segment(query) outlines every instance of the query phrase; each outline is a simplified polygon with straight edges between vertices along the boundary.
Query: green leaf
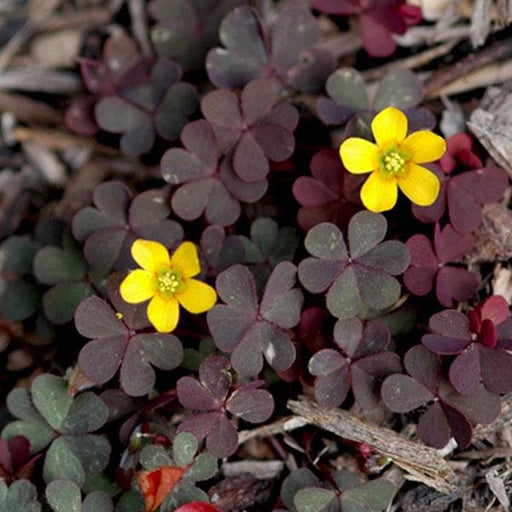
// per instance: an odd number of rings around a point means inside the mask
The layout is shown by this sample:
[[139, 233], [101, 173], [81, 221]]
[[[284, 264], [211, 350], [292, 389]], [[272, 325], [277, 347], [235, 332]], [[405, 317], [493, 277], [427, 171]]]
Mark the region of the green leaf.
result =
[[181, 466], [185, 466], [191, 463], [198, 449], [198, 442], [194, 435], [184, 432], [177, 435], [173, 444], [173, 459], [176, 465]]
[[10, 511], [23, 512], [41, 512], [41, 505], [37, 500], [37, 491], [34, 485], [27, 480], [16, 480], [11, 484], [5, 497], [4, 506], [1, 510], [6, 512]]
[[60, 432], [61, 428], [72, 405], [73, 399], [69, 396], [67, 384], [63, 379], [53, 375], [48, 374], [44, 374], [37, 377], [34, 381], [31, 387], [33, 403], [37, 409], [50, 425], [56, 430]]
[[111, 497], [105, 492], [101, 491], [95, 491], [88, 495], [85, 499], [82, 506], [82, 512], [112, 512], [114, 509]]
[[341, 105], [352, 108], [355, 110], [363, 110], [368, 108], [368, 99], [363, 78], [359, 72], [352, 68], [340, 68], [330, 75], [326, 83], [326, 90], [329, 96]]
[[309, 487], [313, 487], [319, 484], [318, 478], [307, 468], [300, 468], [287, 476], [283, 482], [281, 490], [281, 495], [284, 503], [291, 512], [297, 512], [293, 501], [295, 496], [299, 490]]
[[355, 474], [349, 471], [336, 471], [333, 476], [337, 484], [340, 491], [344, 492], [357, 486], [361, 485], [361, 479]]
[[323, 259], [341, 261], [348, 259], [347, 249], [341, 232], [338, 227], [330, 223], [321, 223], [309, 230], [305, 240], [305, 244], [306, 248], [312, 255]]
[[34, 273], [37, 279], [43, 284], [52, 285], [69, 281], [78, 280], [83, 278], [87, 269], [87, 264], [83, 256], [78, 251], [66, 251], [58, 247], [48, 246], [39, 250], [34, 260]]
[[96, 104], [95, 111], [96, 120], [100, 128], [112, 133], [122, 133], [135, 128], [146, 120], [146, 115], [143, 111], [136, 107], [132, 106], [122, 99], [115, 96], [108, 96], [103, 98]]
[[386, 74], [380, 82], [379, 87], [374, 100], [374, 109], [379, 111], [389, 106], [394, 106], [402, 110], [408, 108], [418, 105], [422, 100], [424, 93], [422, 84], [418, 77], [410, 70], [402, 69], [396, 69]]
[[67, 479], [80, 486], [84, 483], [86, 478], [85, 471], [79, 459], [70, 448], [64, 437], [60, 437], [54, 441], [48, 450], [46, 455], [43, 470], [43, 478], [47, 484], [58, 479]]
[[87, 476], [93, 475], [102, 471], [107, 465], [109, 461], [111, 450], [111, 445], [107, 438], [99, 435], [87, 435], [83, 436], [63, 436], [59, 439], [64, 439], [70, 449], [80, 461], [84, 469]]
[[160, 446], [152, 445], [148, 445], [143, 448], [140, 452], [139, 457], [139, 461], [146, 470], [152, 470], [160, 466], [173, 465], [173, 461], [167, 452], [164, 447]]
[[67, 434], [84, 434], [95, 431], [104, 425], [108, 418], [108, 408], [98, 396], [91, 392], [86, 392], [76, 396], [69, 410], [62, 427], [61, 432]]
[[56, 436], [55, 432], [42, 422], [32, 422], [22, 420], [9, 423], [2, 431], [2, 438], [8, 440], [14, 436], [21, 435], [29, 439], [32, 452], [37, 452], [45, 448]]
[[54, 512], [81, 512], [81, 494], [80, 489], [73, 481], [61, 479], [62, 480], [56, 480], [48, 484], [45, 493], [47, 499]]
[[14, 282], [10, 282], [6, 283], [5, 288], [0, 297], [0, 314], [13, 322], [18, 322], [26, 319], [32, 315], [40, 308], [42, 293], [40, 286], [34, 283], [28, 282], [22, 278]]
[[211, 454], [207, 453], [200, 453], [195, 459], [194, 463], [190, 469], [186, 472], [185, 477], [189, 480], [191, 480], [195, 482], [207, 480], [211, 478], [216, 474], [218, 470], [218, 466], [216, 457]]
[[57, 284], [45, 293], [43, 300], [44, 311], [48, 318], [54, 323], [60, 325], [69, 322], [73, 319], [76, 309], [83, 300], [93, 294], [91, 287], [87, 283], [80, 282], [73, 282]]
[[294, 504], [298, 512], [324, 512], [331, 511], [331, 506], [334, 506], [336, 497], [334, 491], [320, 488], [306, 488], [298, 491], [294, 498]]
[[143, 498], [141, 493], [134, 490], [130, 490], [124, 493], [123, 493], [116, 506], [115, 512], [132, 512], [142, 510], [144, 509], [144, 505]]
[[347, 268], [333, 284], [328, 291], [326, 304], [329, 311], [335, 317], [342, 319], [350, 318], [358, 314], [362, 304], [355, 273], [353, 267]]
[[380, 479], [371, 481], [349, 490], [342, 494], [341, 500], [343, 512], [364, 512], [373, 511], [377, 512], [386, 509], [394, 495], [395, 491], [394, 485], [390, 482], [383, 479]]
[[357, 258], [361, 256], [378, 245], [384, 239], [387, 229], [387, 221], [383, 215], [367, 211], [362, 211], [355, 214], [349, 222], [348, 235], [350, 254], [351, 258]]
[[0, 510], [5, 510], [5, 501], [7, 497], [8, 492], [8, 488], [6, 483], [4, 479], [0, 479]]
[[6, 239], [0, 246], [0, 269], [3, 273], [10, 274], [30, 274], [32, 271], [32, 265], [34, 257], [37, 251], [38, 245], [32, 241], [26, 236], [12, 236]]
[[45, 423], [44, 419], [33, 405], [30, 393], [26, 388], [15, 388], [7, 395], [7, 406], [10, 413], [17, 418], [28, 421], [39, 422]]

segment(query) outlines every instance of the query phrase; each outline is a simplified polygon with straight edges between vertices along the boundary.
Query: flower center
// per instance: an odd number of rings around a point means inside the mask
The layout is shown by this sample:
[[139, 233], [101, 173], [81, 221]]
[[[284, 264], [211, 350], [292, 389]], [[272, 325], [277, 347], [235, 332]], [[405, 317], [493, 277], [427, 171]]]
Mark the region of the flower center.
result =
[[382, 172], [387, 176], [404, 173], [405, 168], [406, 158], [403, 152], [396, 148], [392, 148], [381, 155], [380, 159], [380, 163]]
[[158, 291], [162, 294], [166, 296], [172, 296], [183, 287], [183, 281], [181, 275], [177, 270], [171, 269], [167, 269], [159, 272], [157, 276], [157, 285]]

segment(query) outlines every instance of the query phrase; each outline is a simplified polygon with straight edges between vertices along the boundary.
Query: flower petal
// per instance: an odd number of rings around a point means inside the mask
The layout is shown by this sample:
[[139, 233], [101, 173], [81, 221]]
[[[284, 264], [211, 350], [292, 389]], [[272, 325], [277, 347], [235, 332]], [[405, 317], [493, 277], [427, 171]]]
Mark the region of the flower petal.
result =
[[422, 130], [413, 133], [406, 138], [401, 147], [408, 153], [410, 161], [417, 163], [424, 163], [438, 160], [446, 152], [446, 143], [444, 139], [430, 131]]
[[396, 146], [402, 143], [406, 137], [408, 126], [408, 120], [404, 113], [395, 107], [387, 107], [376, 115], [372, 121], [371, 126], [372, 132], [379, 148], [385, 150], [392, 146]]
[[350, 173], [357, 174], [361, 174], [370, 172], [375, 169], [377, 165], [378, 149], [376, 145], [367, 140], [356, 137], [352, 137], [345, 140], [341, 145], [339, 151], [343, 164]]
[[361, 190], [361, 198], [364, 205], [368, 210], [375, 212], [380, 212], [389, 210], [393, 208], [397, 201], [397, 184], [395, 178], [385, 178], [380, 172], [376, 171], [371, 174], [364, 184]]
[[170, 264], [170, 259], [168, 250], [161, 243], [153, 241], [138, 239], [132, 244], [131, 253], [133, 258], [143, 269], [153, 273], [155, 273], [165, 268], [169, 268]]
[[176, 249], [171, 258], [171, 267], [178, 269], [184, 278], [192, 277], [198, 274], [201, 269], [196, 246], [190, 242], [184, 242]]
[[186, 281], [184, 289], [175, 295], [176, 298], [183, 307], [188, 311], [195, 314], [205, 312], [213, 307], [217, 300], [217, 295], [215, 289], [203, 282], [194, 279], [190, 279]]
[[153, 274], [145, 270], [137, 269], [128, 274], [128, 275], [122, 282], [120, 286], [120, 293], [123, 300], [131, 304], [136, 304], [150, 299], [155, 294], [156, 288], [155, 278]]
[[400, 189], [413, 203], [419, 206], [428, 206], [434, 203], [439, 194], [440, 186], [439, 180], [435, 174], [424, 167], [412, 163], [408, 163], [406, 171], [401, 176], [397, 177], [397, 182]]
[[175, 297], [166, 298], [159, 294], [156, 294], [150, 302], [147, 311], [148, 318], [158, 332], [167, 333], [172, 331], [176, 328], [179, 318], [179, 304]]

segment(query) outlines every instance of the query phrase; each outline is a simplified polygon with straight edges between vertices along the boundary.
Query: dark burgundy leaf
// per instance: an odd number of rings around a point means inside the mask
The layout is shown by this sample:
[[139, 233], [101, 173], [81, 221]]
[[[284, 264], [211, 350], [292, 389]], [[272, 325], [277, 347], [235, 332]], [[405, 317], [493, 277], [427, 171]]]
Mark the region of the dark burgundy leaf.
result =
[[113, 378], [119, 367], [124, 356], [125, 348], [128, 342], [127, 337], [123, 336], [115, 337], [102, 337], [89, 342], [80, 351], [78, 362], [81, 371], [91, 380], [97, 384], [103, 384]]
[[471, 342], [470, 338], [466, 339], [462, 338], [454, 338], [441, 335], [427, 334], [422, 337], [422, 344], [430, 350], [438, 354], [445, 355], [453, 355], [458, 354], [464, 350]]
[[421, 345], [416, 345], [407, 351], [404, 357], [404, 365], [408, 373], [416, 380], [428, 389], [432, 393], [436, 393], [437, 389], [437, 384], [440, 372], [440, 366], [439, 357]]
[[[445, 414], [439, 403], [435, 403], [423, 414], [419, 421], [417, 429], [418, 435], [423, 442], [429, 446], [439, 449], [443, 448], [448, 442], [452, 436], [451, 427]], [[470, 423], [466, 421], [466, 431], [468, 426], [471, 429]]]
[[433, 399], [434, 395], [424, 386], [412, 378], [406, 375], [395, 374], [388, 377], [383, 381], [381, 393], [384, 404], [391, 410], [398, 413], [404, 413], [415, 409]]
[[233, 393], [226, 404], [226, 408], [233, 414], [251, 423], [259, 423], [268, 420], [272, 414], [274, 409], [274, 401], [271, 395], [267, 390], [238, 390]]
[[179, 379], [177, 383], [177, 388], [178, 398], [181, 404], [189, 410], [198, 411], [216, 411], [219, 407], [219, 401], [210, 393], [196, 380], [186, 376]]
[[512, 355], [506, 351], [500, 350], [492, 350], [480, 345], [479, 349], [481, 373], [484, 384], [487, 389], [493, 393], [504, 394], [512, 391]]
[[471, 334], [468, 318], [463, 314], [454, 310], [446, 310], [432, 316], [429, 321], [429, 326], [432, 331], [449, 337], [459, 338], [470, 338]]
[[471, 344], [457, 356], [450, 366], [449, 375], [450, 381], [458, 392], [468, 395], [473, 394], [476, 392], [481, 380], [480, 371], [480, 363], [479, 352], [476, 344]]
[[472, 428], [465, 415], [445, 403], [441, 402], [441, 406], [450, 426], [450, 428], [456, 441], [460, 448], [466, 448], [471, 443], [472, 433]]
[[103, 338], [127, 335], [127, 330], [125, 325], [121, 322], [112, 309], [107, 303], [98, 297], [94, 296], [86, 299], [78, 306], [75, 316], [75, 324], [78, 331], [81, 335], [90, 338]]
[[218, 458], [223, 458], [233, 454], [236, 450], [238, 446], [238, 435], [232, 423], [222, 414], [214, 424], [206, 440], [206, 448], [211, 454]]

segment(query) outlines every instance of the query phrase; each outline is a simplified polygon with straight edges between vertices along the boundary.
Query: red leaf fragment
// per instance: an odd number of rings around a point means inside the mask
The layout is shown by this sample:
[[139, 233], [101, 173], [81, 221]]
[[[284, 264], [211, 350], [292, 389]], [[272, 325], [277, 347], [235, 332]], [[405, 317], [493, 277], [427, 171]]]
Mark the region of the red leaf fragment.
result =
[[136, 478], [144, 498], [145, 512], [153, 512], [159, 507], [166, 497], [172, 490], [183, 475], [187, 469], [173, 466], [160, 466], [153, 470], [149, 471], [144, 471], [137, 473]]

